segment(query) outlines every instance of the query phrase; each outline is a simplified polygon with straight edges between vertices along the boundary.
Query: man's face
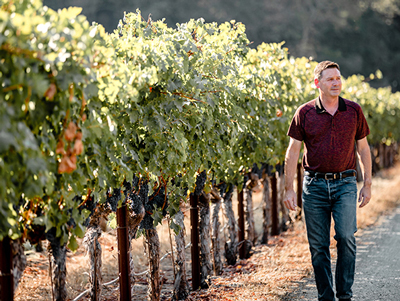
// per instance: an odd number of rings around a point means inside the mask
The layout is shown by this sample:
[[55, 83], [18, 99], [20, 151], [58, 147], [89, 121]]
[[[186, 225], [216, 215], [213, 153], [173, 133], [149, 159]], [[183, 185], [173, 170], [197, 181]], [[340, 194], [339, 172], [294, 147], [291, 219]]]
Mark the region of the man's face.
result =
[[340, 71], [336, 68], [329, 68], [327, 69], [326, 69], [322, 72], [320, 80], [316, 79], [315, 80], [315, 84], [318, 89], [320, 89], [321, 96], [334, 97], [338, 97], [341, 92], [342, 87], [341, 76]]

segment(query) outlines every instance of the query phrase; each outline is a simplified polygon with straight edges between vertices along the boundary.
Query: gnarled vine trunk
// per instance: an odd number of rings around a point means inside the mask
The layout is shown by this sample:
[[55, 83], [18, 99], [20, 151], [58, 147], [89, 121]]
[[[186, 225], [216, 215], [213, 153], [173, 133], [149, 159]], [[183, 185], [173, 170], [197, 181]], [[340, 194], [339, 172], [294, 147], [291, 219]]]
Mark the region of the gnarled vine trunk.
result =
[[104, 219], [106, 215], [110, 214], [110, 210], [103, 207], [100, 208], [98, 207], [90, 218], [89, 224], [83, 240], [83, 244], [89, 256], [89, 265], [90, 301], [99, 301], [101, 298], [102, 284], [103, 282], [101, 269], [102, 267], [102, 249], [100, 244], [98, 240], [102, 232], [101, 227], [101, 223]]
[[238, 247], [236, 227], [236, 222], [232, 206], [232, 199], [233, 187], [231, 184], [228, 191], [224, 196], [224, 204], [225, 214], [228, 220], [229, 241], [225, 243], [225, 255], [228, 265], [234, 265], [237, 260]]
[[27, 264], [27, 260], [24, 252], [24, 248], [22, 244], [22, 240], [20, 239], [16, 239], [18, 240], [11, 240], [11, 248], [13, 256], [13, 268], [12, 272], [14, 280], [14, 290], [15, 292], [17, 288], [24, 271]]
[[254, 214], [253, 197], [253, 188], [257, 186], [258, 182], [258, 177], [256, 174], [252, 173], [250, 176], [251, 181], [248, 184], [245, 190], [244, 189], [246, 204], [245, 210], [246, 220], [246, 224], [247, 240], [251, 243], [251, 247], [255, 245], [257, 240], [257, 236], [255, 228]]
[[102, 256], [102, 251], [101, 246], [98, 239], [101, 235], [101, 230], [97, 222], [97, 225], [93, 224], [89, 226], [85, 234], [83, 242], [85, 248], [89, 255], [90, 273], [89, 271], [90, 293], [90, 301], [99, 301], [101, 297], [102, 283], [102, 275], [101, 271], [102, 263], [101, 254]]
[[199, 224], [200, 248], [200, 253], [201, 275], [200, 284], [202, 288], [207, 288], [208, 286], [207, 280], [209, 275], [210, 277], [212, 272], [212, 268], [211, 243], [211, 235], [210, 206], [210, 196], [203, 192], [199, 198], [200, 217]]
[[51, 256], [50, 265], [54, 300], [57, 301], [64, 301], [67, 299], [66, 280], [66, 272], [67, 274], [66, 266], [66, 253], [67, 249], [65, 244], [61, 246], [59, 242], [57, 237], [55, 242], [50, 242], [50, 249], [49, 249]]
[[130, 274], [131, 292], [131, 296], [135, 295], [134, 294], [135, 277], [134, 268], [134, 262], [132, 254], [133, 254], [132, 245], [132, 240], [135, 239], [138, 228], [145, 215], [145, 210], [143, 204], [138, 200], [131, 200], [138, 203], [132, 204], [136, 211], [130, 210], [128, 212], [128, 233], [129, 237], [128, 238], [129, 260]]
[[220, 239], [219, 232], [220, 228], [219, 215], [221, 206], [221, 202], [222, 198], [217, 193], [213, 191], [212, 194], [213, 195], [212, 202], [212, 243], [213, 254], [214, 270], [214, 275], [216, 276], [221, 274], [222, 272], [223, 265], [221, 257], [220, 246]]
[[147, 274], [147, 278], [149, 285], [148, 290], [148, 294], [147, 299], [150, 301], [159, 301], [161, 294], [161, 289], [159, 268], [160, 262], [160, 244], [158, 235], [156, 229], [150, 229], [145, 231], [145, 239], [147, 247], [148, 256], [149, 262], [149, 273]]
[[262, 244], [268, 244], [268, 241], [271, 224], [271, 207], [270, 188], [269, 177], [267, 173], [266, 173], [264, 174], [263, 175], [263, 193], [262, 197], [263, 209], [263, 223], [262, 232], [263, 230], [261, 241]]
[[179, 235], [175, 235], [176, 249], [176, 258], [175, 262], [176, 270], [176, 277], [174, 285], [174, 293], [173, 300], [186, 300], [189, 294], [189, 284], [187, 280], [186, 269], [185, 243], [185, 235], [184, 214], [180, 209], [174, 216], [174, 223], [180, 227]]
[[[13, 240], [7, 237], [0, 243], [1, 248], [0, 252], [3, 257], [4, 258], [0, 258], [3, 262], [0, 265], [2, 269], [1, 271], [3, 279], [1, 279], [0, 284], [6, 285], [10, 284], [9, 296], [7, 291], [3, 291], [0, 285], [0, 296], [12, 298], [12, 294], [16, 291], [24, 270], [27, 264], [26, 256], [25, 255], [24, 250], [21, 239]], [[2, 270], [7, 266], [8, 271]], [[10, 291], [12, 286], [13, 291]]]

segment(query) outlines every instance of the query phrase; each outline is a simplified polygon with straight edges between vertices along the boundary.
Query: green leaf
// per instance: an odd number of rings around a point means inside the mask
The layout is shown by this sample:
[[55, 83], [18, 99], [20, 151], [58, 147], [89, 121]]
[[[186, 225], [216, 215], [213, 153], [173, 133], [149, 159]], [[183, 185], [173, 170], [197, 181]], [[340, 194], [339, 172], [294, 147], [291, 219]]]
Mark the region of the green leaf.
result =
[[14, 136], [10, 133], [3, 131], [1, 131], [0, 134], [0, 152], [8, 151], [7, 150], [11, 147], [9, 146], [14, 146], [17, 150], [18, 148], [18, 144]]
[[75, 228], [74, 231], [74, 232], [76, 235], [77, 236], [81, 238], [83, 238], [85, 234], [86, 229], [80, 224], [78, 223]]
[[46, 163], [43, 159], [39, 158], [30, 158], [27, 160], [26, 167], [27, 165], [27, 170], [35, 174], [36, 173], [42, 170], [46, 169]]
[[111, 213], [108, 217], [108, 223], [107, 221], [108, 226], [112, 228], [112, 229], [116, 229], [117, 227], [117, 221], [115, 213]]
[[173, 222], [175, 221], [171, 221], [170, 228], [174, 230], [175, 235], [178, 235], [181, 229], [181, 227], [177, 224]]
[[45, 224], [45, 218], [42, 216], [38, 216], [40, 217], [35, 217], [33, 220], [33, 224], [38, 225], [44, 226]]
[[69, 239], [68, 248], [73, 251], [76, 251], [77, 250], [79, 246], [76, 239], [75, 235], [71, 235]]

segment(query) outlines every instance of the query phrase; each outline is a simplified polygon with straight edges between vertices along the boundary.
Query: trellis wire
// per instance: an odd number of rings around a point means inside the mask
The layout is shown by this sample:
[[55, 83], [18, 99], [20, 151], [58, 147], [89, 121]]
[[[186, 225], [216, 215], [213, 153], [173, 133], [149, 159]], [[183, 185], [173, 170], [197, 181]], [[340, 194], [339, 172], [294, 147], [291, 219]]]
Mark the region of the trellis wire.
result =
[[[77, 301], [84, 297], [85, 296], [90, 292], [90, 289], [87, 290], [83, 292], [72, 300], [73, 301]], [[103, 283], [103, 287], [104, 287], [117, 283], [119, 279], [119, 277], [117, 277], [117, 278], [110, 281], [111, 282]], [[134, 273], [134, 276], [139, 276], [146, 275], [149, 271], [149, 269], [139, 273]], [[160, 257], [160, 262], [169, 256], [173, 252], [169, 251], [161, 258]], [[191, 245], [191, 243], [188, 243], [185, 247], [185, 249], [189, 248]]]

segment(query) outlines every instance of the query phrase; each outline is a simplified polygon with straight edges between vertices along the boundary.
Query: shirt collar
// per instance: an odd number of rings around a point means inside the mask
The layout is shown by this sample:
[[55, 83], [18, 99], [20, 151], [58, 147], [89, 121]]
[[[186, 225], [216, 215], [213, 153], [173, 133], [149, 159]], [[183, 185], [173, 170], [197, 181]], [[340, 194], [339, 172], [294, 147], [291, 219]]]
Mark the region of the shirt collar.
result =
[[[318, 114], [321, 114], [326, 112], [325, 108], [323, 107], [322, 102], [319, 96], [316, 100], [315, 105], [316, 110]], [[339, 103], [338, 110], [341, 111], [346, 111], [347, 109], [346, 103], [345, 102], [343, 98], [339, 96]]]

